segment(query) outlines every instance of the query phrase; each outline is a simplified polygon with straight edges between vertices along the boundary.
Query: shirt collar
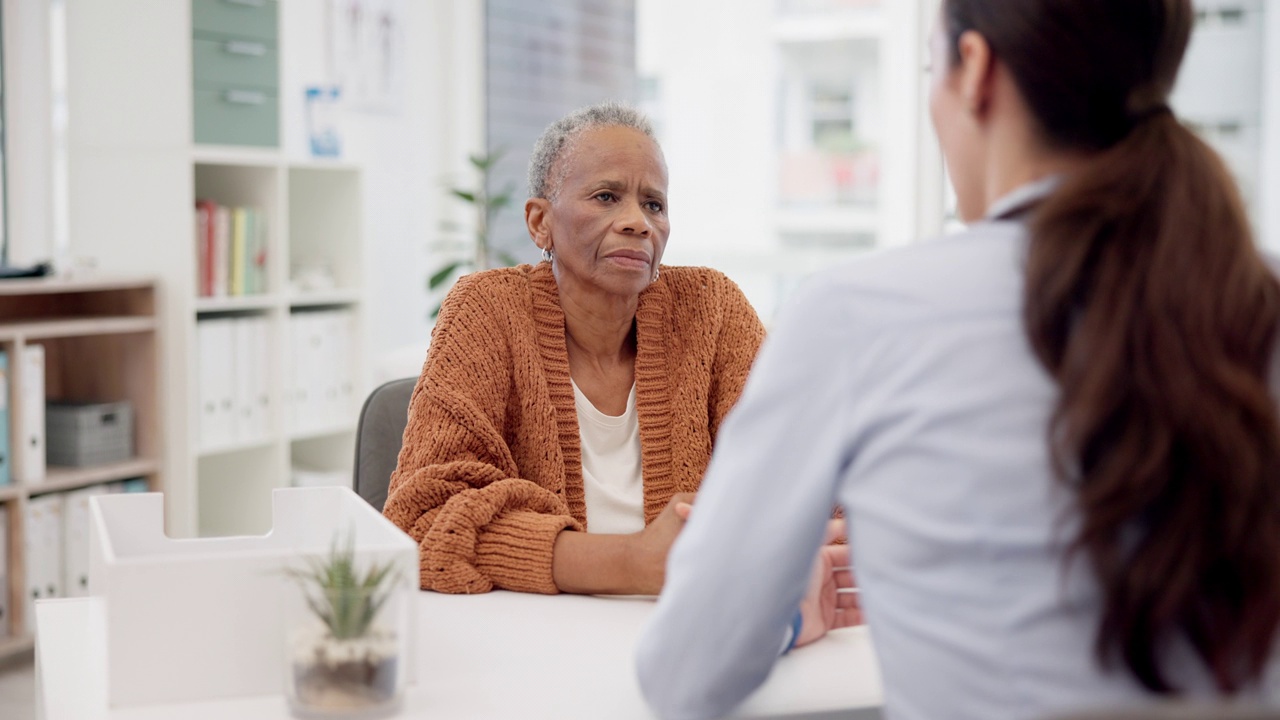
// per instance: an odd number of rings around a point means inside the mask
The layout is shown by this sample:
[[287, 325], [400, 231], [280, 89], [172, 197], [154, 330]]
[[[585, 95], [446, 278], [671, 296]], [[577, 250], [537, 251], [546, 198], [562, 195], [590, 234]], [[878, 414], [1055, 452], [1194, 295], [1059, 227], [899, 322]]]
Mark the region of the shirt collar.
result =
[[992, 203], [988, 209], [984, 219], [989, 220], [1016, 219], [1053, 193], [1060, 186], [1063, 176], [1055, 174], [1021, 185]]

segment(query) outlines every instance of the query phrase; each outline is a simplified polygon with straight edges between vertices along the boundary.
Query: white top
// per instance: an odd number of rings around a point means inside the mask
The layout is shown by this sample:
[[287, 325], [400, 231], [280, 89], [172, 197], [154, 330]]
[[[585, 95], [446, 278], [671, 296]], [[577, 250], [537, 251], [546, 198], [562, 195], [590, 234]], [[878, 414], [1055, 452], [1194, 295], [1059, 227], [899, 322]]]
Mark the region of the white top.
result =
[[638, 532], [644, 528], [644, 507], [641, 450], [636, 402], [636, 390], [633, 384], [623, 415], [615, 417], [602, 413], [592, 404], [571, 379], [580, 434], [584, 491], [588, 532], [607, 534], [625, 534]]
[[[647, 699], [663, 718], [720, 717], [768, 675], [794, 614], [833, 502], [846, 508], [855, 573], [883, 673], [887, 713], [892, 720], [1041, 718], [1069, 708], [1134, 704], [1142, 698], [1142, 689], [1123, 672], [1104, 673], [1094, 660], [1093, 643], [1100, 611], [1100, 593], [1082, 562], [1064, 574], [1061, 539], [1071, 537], [1074, 525], [1054, 526], [1071, 500], [1053, 479], [1044, 438], [1057, 389], [1030, 352], [1021, 321], [1025, 229], [1019, 222], [989, 219], [955, 236], [873, 256], [814, 278], [783, 311], [757, 359], [739, 404], [723, 424], [697, 506], [670, 554], [664, 593], [637, 650], [639, 678]], [[1169, 657], [1172, 677], [1200, 696], [1211, 686], [1203, 669], [1179, 647]], [[1266, 700], [1275, 702], [1276, 684], [1269, 681]]]

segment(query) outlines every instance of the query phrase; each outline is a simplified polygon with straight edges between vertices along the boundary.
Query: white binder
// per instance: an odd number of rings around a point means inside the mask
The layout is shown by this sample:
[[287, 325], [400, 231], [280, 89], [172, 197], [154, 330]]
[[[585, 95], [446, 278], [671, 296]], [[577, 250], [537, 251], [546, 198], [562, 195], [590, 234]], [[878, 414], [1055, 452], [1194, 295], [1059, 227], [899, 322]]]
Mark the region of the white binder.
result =
[[20, 399], [19, 406], [21, 420], [19, 424], [20, 442], [14, 453], [20, 482], [30, 485], [43, 482], [46, 472], [45, 421], [45, 353], [43, 345], [28, 345], [21, 348], [20, 358], [21, 366], [18, 373]]
[[214, 448], [234, 443], [236, 439], [235, 426], [236, 402], [233, 372], [234, 357], [233, 346], [233, 320], [220, 318], [198, 321], [197, 326], [198, 364], [199, 446], [203, 448]]
[[254, 365], [253, 400], [256, 406], [257, 433], [258, 437], [268, 437], [273, 433], [275, 409], [272, 394], [271, 371], [271, 336], [270, 319], [266, 317], [258, 317], [250, 320], [253, 330], [252, 335], [254, 339]]
[[0, 504], [0, 638], [9, 637], [12, 620], [12, 616], [9, 604], [11, 576], [9, 569], [8, 540], [8, 508]]
[[232, 321], [232, 346], [233, 364], [232, 375], [235, 403], [233, 425], [233, 434], [238, 441], [254, 441], [262, 438], [259, 425], [257, 401], [258, 370], [257, 351], [257, 333], [253, 318], [240, 318]]
[[63, 594], [67, 597], [81, 597], [88, 595], [88, 581], [90, 550], [89, 545], [90, 521], [89, 510], [91, 497], [108, 493], [106, 486], [92, 486], [65, 494], [65, 506], [63, 516], [63, 550], [64, 560], [62, 586]]
[[25, 529], [27, 590], [24, 599], [24, 615], [27, 633], [34, 633], [34, 601], [61, 597], [63, 568], [62, 547], [62, 524], [63, 498], [61, 494], [54, 493], [32, 498], [28, 501]]

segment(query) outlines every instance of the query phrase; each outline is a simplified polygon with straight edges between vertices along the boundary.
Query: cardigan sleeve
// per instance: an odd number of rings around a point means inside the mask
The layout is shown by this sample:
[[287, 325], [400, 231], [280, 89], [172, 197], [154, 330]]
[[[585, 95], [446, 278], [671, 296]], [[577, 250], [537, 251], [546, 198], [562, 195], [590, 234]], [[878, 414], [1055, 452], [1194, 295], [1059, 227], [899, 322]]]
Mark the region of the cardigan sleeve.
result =
[[507, 328], [469, 278], [462, 279], [444, 303], [427, 358], [412, 396], [403, 445], [391, 481], [384, 514], [419, 543], [421, 588], [448, 593], [481, 593], [497, 588], [527, 592], [556, 593], [551, 567], [555, 539], [564, 528], [581, 529], [561, 499], [548, 489], [522, 478], [503, 437], [502, 426], [511, 376]]
[[712, 371], [709, 416], [711, 437], [713, 444], [725, 417], [737, 402], [743, 390], [750, 370], [764, 339], [765, 333], [764, 327], [754, 309], [738, 286], [726, 276], [718, 274], [720, 300], [724, 313], [717, 339]]

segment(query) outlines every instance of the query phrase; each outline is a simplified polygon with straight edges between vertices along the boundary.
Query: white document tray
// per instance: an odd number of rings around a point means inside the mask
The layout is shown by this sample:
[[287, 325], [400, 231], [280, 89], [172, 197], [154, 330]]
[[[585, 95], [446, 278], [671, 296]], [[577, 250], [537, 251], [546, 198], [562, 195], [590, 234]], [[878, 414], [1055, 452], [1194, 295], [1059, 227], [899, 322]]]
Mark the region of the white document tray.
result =
[[165, 536], [162, 493], [101, 495], [91, 499], [91, 535], [90, 594], [105, 598], [110, 706], [114, 708], [283, 693], [285, 685], [285, 620], [287, 603], [300, 603], [300, 587], [280, 571], [285, 567], [305, 567], [304, 555], [327, 555], [336, 535], [345, 540], [354, 531], [358, 568], [373, 562], [395, 562], [405, 591], [400, 612], [404, 612], [406, 684], [415, 685], [413, 593], [419, 580], [417, 543], [346, 487], [273, 489], [272, 529], [266, 535], [175, 540]]

